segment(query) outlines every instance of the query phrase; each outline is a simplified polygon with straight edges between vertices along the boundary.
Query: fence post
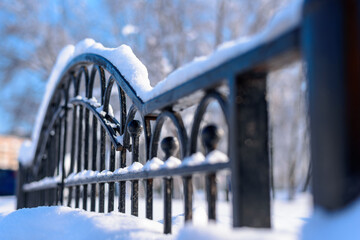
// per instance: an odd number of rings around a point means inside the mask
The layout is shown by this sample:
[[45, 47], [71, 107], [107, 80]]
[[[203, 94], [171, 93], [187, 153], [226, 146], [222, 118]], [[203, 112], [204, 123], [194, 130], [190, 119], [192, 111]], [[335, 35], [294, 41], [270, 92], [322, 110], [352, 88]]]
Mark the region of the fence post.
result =
[[243, 226], [267, 228], [271, 227], [270, 212], [270, 185], [269, 166], [268, 143], [268, 116], [266, 96], [266, 74], [262, 73], [255, 73], [251, 72], [230, 78], [230, 99], [229, 103], [230, 117], [229, 125], [230, 147], [230, 156], [232, 176], [231, 186], [233, 197], [233, 227], [241, 227]]
[[312, 181], [314, 200], [315, 205], [331, 210], [338, 209], [345, 206], [359, 196], [360, 190], [360, 105], [360, 60], [359, 13], [359, 1], [313, 0], [306, 0], [304, 6], [302, 32], [302, 45], [307, 67], [307, 72], [309, 95], [309, 106], [311, 141], [311, 156], [313, 175]]
[[[216, 211], [217, 191], [216, 172], [211, 172], [207, 174], [206, 175], [206, 193], [208, 205], [208, 219], [211, 220], [216, 221]], [[207, 156], [213, 151], [217, 148], [218, 143], [223, 133], [221, 129], [217, 128], [217, 126], [213, 125], [207, 125], [207, 126], [203, 128], [201, 135], [202, 142]]]
[[[143, 128], [142, 127], [140, 121], [136, 120], [132, 120], [128, 125], [128, 131], [131, 136], [132, 140], [132, 163], [139, 162], [139, 138]], [[132, 180], [131, 183], [132, 187], [131, 196], [131, 214], [135, 216], [138, 216], [138, 198], [139, 180]]]
[[26, 173], [26, 167], [25, 169], [19, 161], [19, 166], [17, 174], [17, 182], [16, 189], [17, 205], [17, 209], [20, 209], [26, 207], [25, 204], [26, 200], [25, 197], [25, 193], [22, 188], [25, 181], [24, 181]]
[[[171, 233], [172, 229], [172, 202], [173, 182], [173, 178], [168, 176], [163, 178], [164, 184], [164, 223], [163, 221], [164, 227], [164, 233], [167, 234]], [[166, 137], [162, 140], [161, 144], [161, 148], [165, 154], [164, 162], [165, 161], [169, 160], [168, 159], [176, 154], [179, 148], [179, 144], [178, 140], [174, 137]]]

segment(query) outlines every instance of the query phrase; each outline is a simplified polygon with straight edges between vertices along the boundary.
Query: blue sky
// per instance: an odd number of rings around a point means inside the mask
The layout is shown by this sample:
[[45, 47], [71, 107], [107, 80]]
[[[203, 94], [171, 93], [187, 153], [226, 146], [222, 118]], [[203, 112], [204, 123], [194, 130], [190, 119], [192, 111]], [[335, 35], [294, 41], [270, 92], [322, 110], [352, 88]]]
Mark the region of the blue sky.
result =
[[[0, 134], [7, 134], [12, 130], [16, 129], [26, 133], [26, 136], [30, 134], [37, 110], [30, 109], [28, 110], [34, 112], [30, 119], [20, 120], [22, 116], [18, 116], [13, 111], [13, 105], [20, 104], [19, 99], [27, 95], [32, 96], [31, 100], [40, 103], [43, 96], [46, 84], [46, 80], [50, 72], [40, 73], [25, 67], [19, 71], [8, 81], [4, 82], [3, 76], [4, 72], [0, 72]], [[30, 17], [37, 18], [38, 21], [45, 23], [50, 26], [58, 24], [63, 24], [67, 31], [73, 31], [68, 34], [81, 38], [92, 37], [100, 41], [111, 42], [111, 38], [106, 30], [108, 29], [106, 21], [100, 21], [100, 24], [90, 24], [100, 19], [105, 13], [105, 8], [101, 7], [102, 1], [95, 0], [91, 1], [80, 0], [76, 2], [77, 6], [84, 11], [85, 14], [80, 16], [87, 18], [80, 19], [88, 24], [89, 30], [86, 35], [82, 35], [79, 29], [83, 23], [77, 20], [77, 10], [72, 7], [76, 3], [56, 0], [54, 1], [42, 1], [39, 9], [37, 13], [29, 12]], [[9, 50], [21, 59], [26, 59], [26, 61], [36, 60], [29, 58], [35, 50], [34, 43], [35, 38], [41, 39], [48, 33], [39, 31], [42, 34], [33, 36], [25, 36], [30, 39], [22, 38], [16, 35], [6, 35], [2, 42], [2, 47], [7, 51]], [[10, 25], [15, 23], [15, 26], [26, 24], [27, 18], [22, 19], [12, 13], [5, 12], [4, 9], [0, 10], [0, 32]], [[0, 59], [0, 64], [6, 66], [9, 64], [5, 56]], [[61, 10], [66, 11], [65, 15], [67, 19], [66, 23], [61, 14]], [[98, 39], [97, 36], [100, 36], [104, 39]], [[15, 8], [17, 3], [13, 3]], [[67, 11], [70, 7], [72, 11]], [[39, 2], [34, 3], [39, 5]]]
[[[43, 93], [45, 89], [46, 82], [42, 81], [37, 75], [36, 73], [29, 71], [24, 71], [19, 73], [4, 87], [0, 90], [0, 102], [1, 100], [0, 109], [0, 134], [4, 134], [8, 132], [13, 126], [14, 122], [14, 118], [18, 117], [9, 111], [9, 109], [5, 109], [3, 106], [5, 103], [10, 109], [13, 104], [22, 104], [18, 102], [21, 95], [26, 95], [28, 90], [31, 89], [34, 93], [35, 101], [40, 102], [42, 98]], [[30, 132], [32, 128], [32, 124], [28, 122], [21, 121], [18, 126], [14, 127], [26, 132]], [[37, 109], [34, 113], [34, 118], [37, 111]]]

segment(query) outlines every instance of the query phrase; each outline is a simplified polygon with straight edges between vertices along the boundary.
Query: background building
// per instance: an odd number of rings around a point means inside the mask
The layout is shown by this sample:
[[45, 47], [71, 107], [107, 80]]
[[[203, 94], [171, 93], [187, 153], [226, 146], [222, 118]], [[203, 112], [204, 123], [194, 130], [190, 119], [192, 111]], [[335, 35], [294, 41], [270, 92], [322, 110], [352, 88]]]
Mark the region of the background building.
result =
[[18, 168], [18, 161], [17, 159], [18, 155], [21, 145], [24, 140], [25, 139], [15, 136], [1, 136], [0, 134], [0, 169], [4, 169], [17, 170]]

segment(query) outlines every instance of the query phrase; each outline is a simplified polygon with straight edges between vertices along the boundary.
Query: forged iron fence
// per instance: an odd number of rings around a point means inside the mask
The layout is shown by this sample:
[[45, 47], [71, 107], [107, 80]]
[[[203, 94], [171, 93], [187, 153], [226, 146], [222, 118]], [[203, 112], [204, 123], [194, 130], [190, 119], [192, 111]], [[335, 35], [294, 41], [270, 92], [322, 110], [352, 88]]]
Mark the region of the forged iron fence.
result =
[[[340, 209], [359, 196], [360, 164], [352, 159], [359, 159], [359, 111], [355, 103], [359, 102], [359, 96], [354, 89], [359, 90], [359, 30], [357, 10], [360, 9], [356, 1], [340, 1], [310, 0], [305, 2], [302, 20], [291, 29], [272, 40], [251, 49], [148, 101], [142, 101], [118, 69], [104, 57], [94, 54], [84, 54], [75, 58], [67, 65], [49, 105], [40, 135], [33, 164], [29, 167], [20, 165], [18, 187], [18, 208], [46, 205], [74, 205], [92, 211], [105, 212], [106, 198], [108, 211], [114, 211], [114, 202], [118, 200], [118, 211], [125, 212], [126, 182], [131, 182], [131, 215], [138, 215], [138, 197], [139, 181], [145, 181], [146, 218], [153, 219], [153, 179], [163, 178], [164, 222], [164, 233], [171, 232], [172, 177], [181, 176], [183, 181], [185, 221], [192, 221], [193, 175], [201, 173], [205, 176], [209, 219], [216, 219], [217, 184], [216, 176], [220, 170], [227, 169], [231, 174], [232, 213], [234, 227], [245, 226], [271, 228], [270, 205], [270, 172], [268, 146], [268, 116], [266, 96], [266, 74], [302, 58], [306, 63], [309, 88], [311, 131], [311, 153], [313, 168], [313, 191], [315, 204], [330, 209]], [[208, 159], [216, 151], [222, 127], [211, 124], [201, 129], [200, 125], [208, 105], [213, 101], [218, 103], [225, 118], [228, 130], [228, 159], [216, 162], [206, 161], [199, 165], [182, 165], [172, 168], [161, 168], [153, 170], [139, 170], [138, 162], [148, 161], [158, 156], [159, 144], [164, 153], [163, 161], [176, 162], [175, 156], [182, 160], [198, 152], [198, 137], [201, 138]], [[180, 111], [196, 106], [190, 133], [185, 129]], [[177, 135], [160, 139], [166, 118], [174, 124]], [[113, 115], [110, 103], [114, 89], [117, 93], [117, 116]], [[93, 86], [100, 86], [99, 104], [93, 98], [97, 88]], [[132, 166], [126, 166], [126, 156], [131, 152]], [[141, 160], [141, 145], [145, 148], [145, 154]], [[145, 145], [140, 144], [140, 137], [144, 137]], [[117, 182], [119, 187], [119, 195], [115, 194]], [[329, 16], [334, 24], [328, 24]]]

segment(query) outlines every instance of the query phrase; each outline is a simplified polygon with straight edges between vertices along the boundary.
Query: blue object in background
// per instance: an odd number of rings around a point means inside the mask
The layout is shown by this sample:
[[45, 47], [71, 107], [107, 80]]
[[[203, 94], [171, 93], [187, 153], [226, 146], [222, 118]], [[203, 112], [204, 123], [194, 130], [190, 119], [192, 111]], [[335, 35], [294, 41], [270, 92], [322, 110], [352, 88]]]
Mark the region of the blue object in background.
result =
[[15, 193], [16, 179], [16, 175], [17, 171], [12, 170], [8, 170], [0, 169], [0, 196], [7, 195], [14, 195]]

